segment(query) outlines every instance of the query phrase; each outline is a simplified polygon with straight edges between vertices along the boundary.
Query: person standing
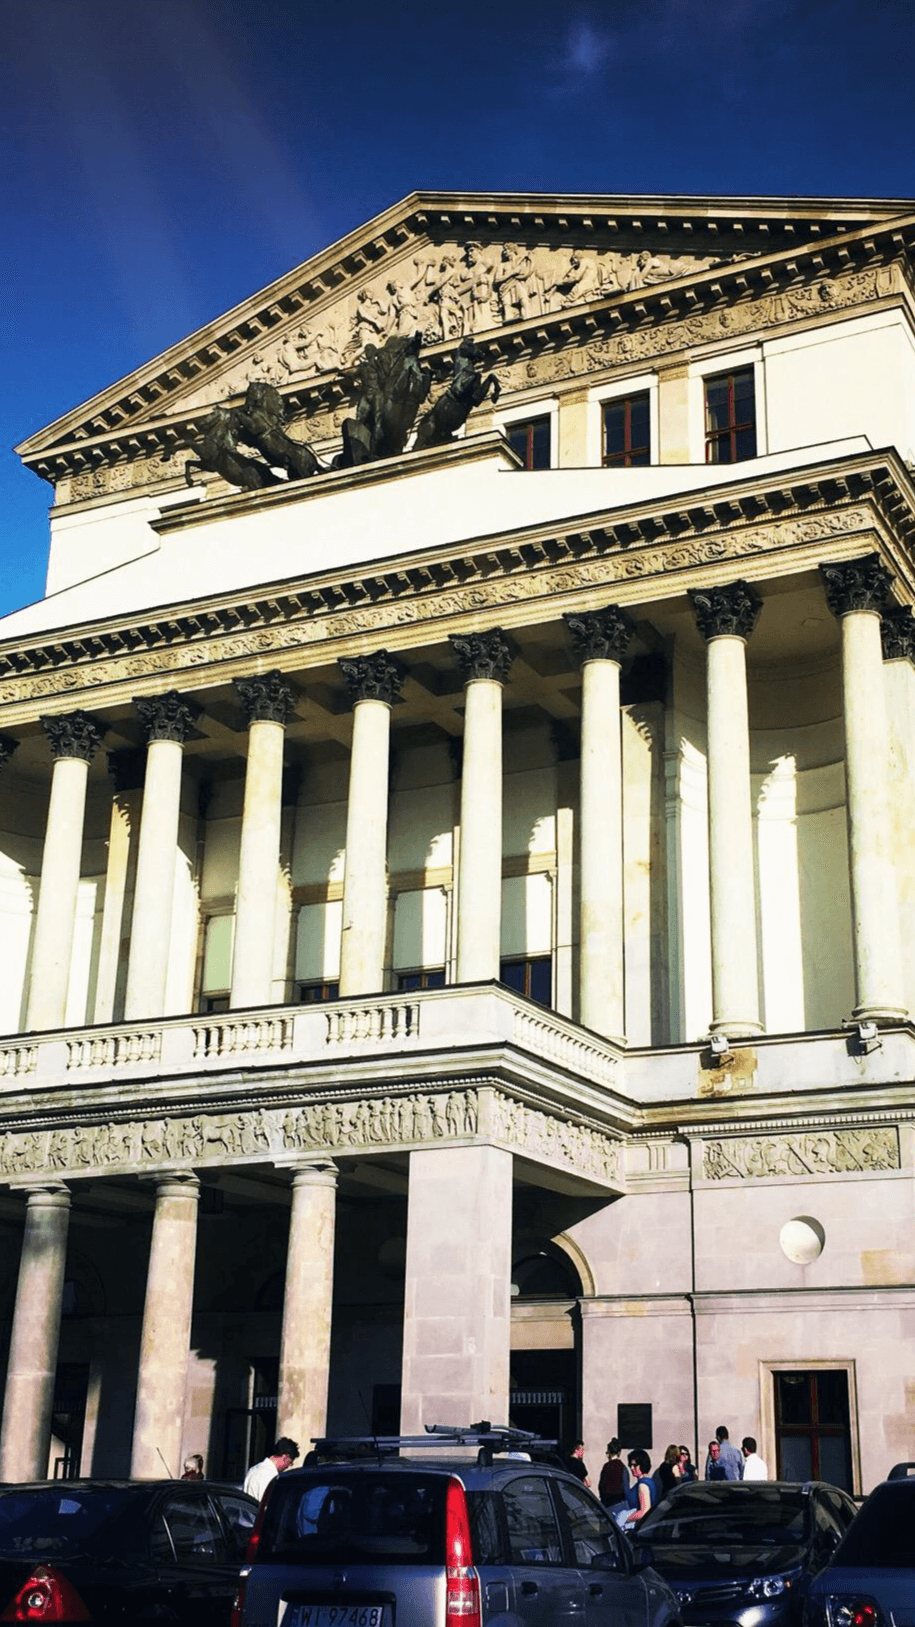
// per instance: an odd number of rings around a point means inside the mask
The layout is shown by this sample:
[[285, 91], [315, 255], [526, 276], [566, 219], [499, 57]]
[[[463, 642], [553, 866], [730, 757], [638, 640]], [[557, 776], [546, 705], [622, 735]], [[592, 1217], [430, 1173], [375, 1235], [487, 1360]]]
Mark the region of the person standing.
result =
[[708, 1454], [704, 1477], [708, 1481], [724, 1481], [728, 1479], [726, 1469], [720, 1458], [720, 1445], [716, 1438], [708, 1443]]
[[743, 1471], [743, 1479], [747, 1481], [764, 1481], [768, 1479], [767, 1465], [758, 1453], [756, 1439], [749, 1436], [743, 1438], [742, 1445], [742, 1451], [744, 1460]]
[[202, 1454], [192, 1454], [184, 1460], [184, 1471], [181, 1476], [181, 1480], [194, 1481], [204, 1479], [204, 1460]]
[[586, 1487], [590, 1487], [590, 1483], [587, 1468], [584, 1462], [583, 1453], [584, 1449], [583, 1442], [579, 1440], [571, 1445], [566, 1454], [566, 1464], [567, 1470], [581, 1480]]
[[[720, 1460], [725, 1469], [725, 1478], [731, 1481], [740, 1480], [743, 1476], [743, 1467], [744, 1461], [742, 1453], [730, 1443], [727, 1426], [719, 1425], [715, 1432], [720, 1451]], [[705, 1469], [708, 1470], [708, 1462]], [[705, 1478], [709, 1478], [708, 1472]]]
[[260, 1501], [271, 1482], [281, 1473], [289, 1469], [300, 1454], [298, 1444], [290, 1438], [280, 1437], [267, 1457], [249, 1468], [243, 1483], [243, 1491]]
[[601, 1502], [605, 1507], [613, 1509], [618, 1507], [624, 1500], [630, 1484], [629, 1470], [620, 1460], [621, 1442], [615, 1437], [607, 1443], [606, 1451], [607, 1461], [602, 1468], [599, 1479], [598, 1494]]
[[679, 1448], [679, 1462], [681, 1483], [686, 1483], [696, 1481], [698, 1477], [696, 1466], [692, 1462], [689, 1447], [682, 1445]]
[[666, 1449], [664, 1457], [655, 1474], [655, 1479], [661, 1499], [674, 1490], [680, 1480], [680, 1449], [674, 1442]]

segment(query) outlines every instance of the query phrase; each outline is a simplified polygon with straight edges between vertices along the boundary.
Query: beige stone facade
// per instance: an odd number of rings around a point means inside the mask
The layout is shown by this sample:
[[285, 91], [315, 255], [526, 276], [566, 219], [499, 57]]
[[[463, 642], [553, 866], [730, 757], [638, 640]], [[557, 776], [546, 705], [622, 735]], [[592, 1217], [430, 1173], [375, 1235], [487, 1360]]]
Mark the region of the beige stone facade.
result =
[[[915, 1449], [915, 1026], [915, 620], [915, 381], [914, 206], [864, 201], [416, 195], [23, 444], [20, 455], [55, 488], [47, 598], [0, 621], [0, 1311], [6, 1372], [0, 1475], [156, 1473], [201, 1450], [211, 1473], [239, 1477], [275, 1429], [299, 1436], [488, 1418], [584, 1436], [593, 1470], [619, 1427], [630, 1444], [703, 1446], [718, 1423], [755, 1436], [771, 1469], [866, 1488]], [[202, 418], [257, 376], [281, 389], [296, 436], [329, 464], [352, 400], [350, 367], [367, 344], [416, 331], [439, 388], [457, 342], [472, 333], [502, 386], [451, 444], [247, 492], [182, 470]]]

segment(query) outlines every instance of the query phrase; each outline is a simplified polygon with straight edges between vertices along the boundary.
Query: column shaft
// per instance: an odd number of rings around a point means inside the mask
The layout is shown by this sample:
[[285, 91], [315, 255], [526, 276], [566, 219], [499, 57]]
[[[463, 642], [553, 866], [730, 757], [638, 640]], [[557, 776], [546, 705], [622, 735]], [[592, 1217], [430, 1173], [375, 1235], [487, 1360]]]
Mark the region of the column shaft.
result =
[[739, 636], [713, 636], [707, 648], [708, 777], [713, 1013], [711, 1028], [731, 1036], [749, 1035], [760, 1030], [747, 687], [745, 641]]
[[621, 1038], [625, 1033], [624, 968], [622, 768], [619, 664], [608, 660], [588, 660], [583, 665], [580, 804], [580, 1019], [584, 1025], [608, 1037]]
[[899, 1020], [906, 1015], [902, 986], [897, 883], [891, 836], [888, 783], [888, 736], [879, 614], [871, 611], [851, 611], [841, 617], [849, 854], [856, 994], [855, 1018], [861, 1020]]
[[86, 759], [67, 756], [54, 761], [31, 963], [31, 976], [26, 1025], [27, 1030], [50, 1029], [64, 1025], [80, 875], [87, 783], [89, 763]]
[[461, 797], [456, 977], [459, 983], [498, 979], [500, 966], [502, 866], [502, 683], [489, 678], [475, 678], [468, 682], [465, 693], [466, 700]]
[[166, 1177], [158, 1183], [151, 1241], [142, 1332], [130, 1476], [137, 1479], [156, 1479], [167, 1473], [177, 1475], [181, 1461], [195, 1263], [198, 1190], [196, 1177]]
[[278, 880], [282, 800], [284, 725], [271, 719], [255, 719], [250, 724], [242, 826], [230, 1006], [246, 1007], [270, 1004], [273, 997], [274, 929]]
[[387, 829], [391, 707], [384, 699], [366, 698], [357, 701], [354, 708], [347, 816], [339, 987], [341, 996], [379, 993], [383, 986], [387, 915]]
[[423, 1149], [410, 1153], [401, 1424], [404, 1433], [420, 1433], [425, 1423], [486, 1418], [498, 1424], [508, 1422], [509, 1388], [512, 1177], [512, 1154], [489, 1145], [450, 1149]]
[[296, 1172], [293, 1184], [279, 1369], [278, 1431], [296, 1440], [305, 1454], [312, 1439], [325, 1433], [329, 1375], [332, 1314], [336, 1187], [336, 1167], [318, 1166]]
[[108, 854], [96, 984], [94, 1019], [96, 1023], [113, 1022], [117, 996], [125, 918], [125, 904], [131, 877], [131, 869], [135, 870], [140, 798], [137, 792], [121, 793], [113, 797], [109, 825]]
[[51, 1186], [29, 1193], [21, 1253], [0, 1438], [0, 1481], [43, 1479], [48, 1475], [52, 1408], [59, 1339], [70, 1202], [69, 1192], [62, 1186]]
[[179, 740], [158, 739], [149, 743], [139, 838], [135, 890], [125, 998], [125, 1019], [158, 1017], [164, 1015], [180, 808], [183, 748]]

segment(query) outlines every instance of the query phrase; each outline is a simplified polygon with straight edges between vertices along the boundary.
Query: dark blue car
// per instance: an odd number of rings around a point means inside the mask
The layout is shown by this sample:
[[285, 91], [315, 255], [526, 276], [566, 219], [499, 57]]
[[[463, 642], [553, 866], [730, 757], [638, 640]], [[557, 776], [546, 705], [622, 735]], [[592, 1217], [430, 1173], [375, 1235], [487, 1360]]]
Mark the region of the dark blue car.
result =
[[868, 1497], [828, 1566], [813, 1583], [808, 1597], [804, 1627], [915, 1627], [915, 1478], [901, 1478], [880, 1484]]

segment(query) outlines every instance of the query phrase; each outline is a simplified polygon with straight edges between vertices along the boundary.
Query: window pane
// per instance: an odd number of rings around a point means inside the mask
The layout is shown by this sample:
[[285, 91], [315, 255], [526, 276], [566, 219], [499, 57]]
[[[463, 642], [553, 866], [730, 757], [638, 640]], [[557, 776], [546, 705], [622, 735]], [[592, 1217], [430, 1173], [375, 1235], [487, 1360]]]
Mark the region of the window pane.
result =
[[557, 1481], [556, 1485], [570, 1525], [576, 1564], [590, 1568], [593, 1557], [609, 1553], [619, 1563], [619, 1554], [612, 1523], [590, 1499], [574, 1487]]
[[736, 435], [736, 456], [735, 461], [742, 461], [755, 457], [756, 453], [756, 435], [755, 428], [738, 431]]
[[781, 1440], [781, 1463], [779, 1478], [784, 1480], [802, 1482], [813, 1478], [812, 1455], [812, 1439], [806, 1436], [783, 1436]]
[[229, 1537], [231, 1560], [242, 1560], [257, 1517], [257, 1509], [252, 1507], [245, 1499], [222, 1495], [218, 1500]]
[[840, 1435], [819, 1435], [819, 1478], [842, 1489], [851, 1490], [851, 1481], [848, 1442], [844, 1433]]
[[625, 402], [614, 402], [604, 406], [605, 446], [605, 454], [609, 456], [623, 452], [625, 448]]
[[545, 469], [550, 467], [550, 418], [545, 418], [533, 423], [530, 467], [534, 469]]
[[282, 1477], [273, 1486], [263, 1529], [261, 1555], [281, 1564], [344, 1565], [361, 1564], [437, 1565], [443, 1562], [445, 1477], [405, 1471], [364, 1475], [348, 1467], [326, 1466], [294, 1478]]
[[498, 1494], [486, 1492], [469, 1492], [467, 1496], [473, 1558], [476, 1565], [498, 1565], [507, 1563], [499, 1518]]
[[849, 1421], [847, 1373], [843, 1370], [826, 1370], [815, 1373], [819, 1424], [847, 1426]]
[[647, 394], [632, 398], [631, 405], [631, 426], [630, 441], [633, 448], [647, 447], [649, 440], [649, 400]]
[[165, 1515], [178, 1563], [210, 1564], [215, 1560], [227, 1561], [227, 1556], [222, 1537], [208, 1504], [204, 1498], [175, 1497], [166, 1505]]
[[551, 1005], [551, 960], [547, 958], [535, 960], [530, 963], [529, 994], [531, 998], [545, 1005]]
[[562, 1564], [562, 1551], [559, 1531], [546, 1480], [532, 1477], [510, 1482], [503, 1490], [503, 1504], [505, 1512], [510, 1546], [510, 1561], [515, 1564]]
[[779, 1421], [784, 1425], [801, 1424], [805, 1425], [811, 1423], [809, 1374], [801, 1372], [782, 1372], [775, 1375]]
[[502, 961], [500, 965], [500, 981], [508, 987], [520, 993], [524, 993], [526, 962], [520, 961]]

